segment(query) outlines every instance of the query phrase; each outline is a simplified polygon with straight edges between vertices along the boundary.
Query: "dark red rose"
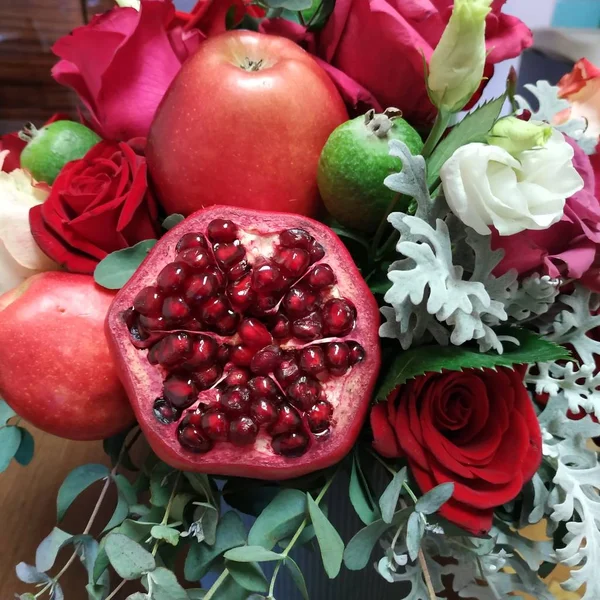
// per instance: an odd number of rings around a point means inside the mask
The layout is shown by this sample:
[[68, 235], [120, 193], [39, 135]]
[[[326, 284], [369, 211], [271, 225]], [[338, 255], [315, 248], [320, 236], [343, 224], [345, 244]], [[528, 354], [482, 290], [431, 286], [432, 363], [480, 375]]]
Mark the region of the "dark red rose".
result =
[[384, 456], [391, 458], [406, 457], [411, 471], [423, 493], [442, 483], [455, 482], [454, 495], [441, 509], [441, 515], [472, 533], [483, 534], [491, 528], [494, 509], [516, 497], [524, 485], [536, 472], [541, 462], [541, 432], [531, 399], [523, 383], [524, 370], [501, 369], [497, 370], [434, 373], [419, 377], [394, 391], [385, 403], [376, 405], [370, 414], [375, 449]]
[[97, 263], [110, 253], [133, 245], [143, 240], [156, 238], [158, 232], [157, 203], [148, 189], [146, 160], [125, 143], [101, 142], [96, 145], [81, 159], [67, 163], [54, 182], [50, 195], [46, 201], [30, 210], [30, 223], [33, 237], [42, 250], [51, 258], [71, 272], [92, 274]]
[[90, 112], [91, 126], [105, 139], [126, 140], [135, 137], [145, 137], [157, 107], [171, 82], [187, 58], [199, 45], [204, 36], [195, 28], [184, 29], [171, 1], [155, 0], [141, 0], [140, 10], [117, 7], [103, 14], [95, 16], [88, 25], [76, 29], [69, 35], [59, 39], [53, 47], [53, 52], [61, 59], [52, 70], [53, 76], [60, 83], [74, 89]]

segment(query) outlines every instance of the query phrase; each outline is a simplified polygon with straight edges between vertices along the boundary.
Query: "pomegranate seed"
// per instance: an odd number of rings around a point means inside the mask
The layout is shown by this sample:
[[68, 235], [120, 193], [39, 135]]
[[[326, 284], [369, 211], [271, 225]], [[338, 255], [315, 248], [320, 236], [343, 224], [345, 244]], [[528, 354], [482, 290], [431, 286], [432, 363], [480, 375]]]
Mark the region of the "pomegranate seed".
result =
[[226, 279], [224, 274], [217, 266], [212, 266], [207, 268], [204, 272], [207, 274], [213, 275], [217, 281], [218, 289], [222, 288], [226, 284]]
[[190, 273], [190, 268], [186, 263], [180, 262], [172, 262], [165, 266], [158, 275], [157, 280], [158, 287], [165, 293], [171, 293], [179, 291], [181, 289]]
[[316, 294], [303, 285], [297, 285], [290, 289], [285, 296], [282, 302], [282, 308], [289, 317], [296, 318], [305, 316], [314, 309], [317, 299]]
[[276, 260], [279, 265], [285, 274], [295, 278], [299, 277], [305, 273], [310, 263], [310, 255], [304, 250], [297, 248], [283, 248], [276, 256]]
[[142, 315], [155, 318], [160, 316], [161, 314], [164, 297], [162, 293], [157, 287], [149, 286], [139, 291], [133, 302], [133, 306], [136, 311]]
[[229, 307], [227, 300], [221, 293], [219, 295], [209, 298], [202, 306], [200, 310], [200, 318], [206, 323], [210, 325], [214, 325], [227, 314], [227, 311]]
[[335, 375], [341, 375], [345, 373], [349, 367], [349, 359], [350, 351], [348, 345], [343, 342], [333, 342], [328, 344], [326, 348], [325, 355], [326, 363], [330, 372]]
[[215, 362], [218, 350], [218, 343], [212, 338], [205, 335], [201, 335], [199, 336], [194, 336], [192, 353], [187, 362], [187, 366], [193, 369], [206, 367], [214, 364]]
[[218, 291], [218, 283], [217, 279], [213, 274], [207, 273], [193, 275], [186, 283], [184, 290], [185, 298], [189, 305], [194, 306], [199, 306], [203, 301], [212, 296]]
[[198, 272], [204, 271], [205, 269], [213, 264], [213, 260], [207, 249], [201, 248], [190, 248], [177, 255], [176, 260], [187, 264], [193, 271]]
[[176, 421], [180, 418], [181, 413], [178, 409], [167, 402], [163, 398], [159, 398], [154, 402], [153, 409], [154, 415], [159, 422], [163, 424], [170, 424]]
[[307, 281], [310, 286], [316, 289], [323, 289], [331, 286], [335, 283], [336, 279], [335, 275], [331, 267], [327, 264], [319, 264], [314, 267], [307, 276]]
[[247, 383], [251, 393], [251, 396], [255, 399], [267, 398], [272, 399], [276, 398], [278, 396], [279, 392], [278, 388], [274, 381], [268, 376], [258, 376], [253, 378]]
[[207, 242], [205, 236], [201, 233], [188, 233], [183, 235], [179, 241], [176, 246], [176, 252], [179, 253], [192, 248], [208, 248]]
[[229, 432], [229, 441], [236, 446], [243, 446], [253, 443], [256, 439], [258, 432], [258, 426], [252, 418], [248, 416], [242, 416], [231, 422]]
[[264, 324], [256, 318], [245, 318], [239, 326], [238, 331], [243, 343], [253, 348], [262, 348], [272, 342], [273, 338]]
[[255, 422], [259, 425], [271, 425], [277, 421], [278, 417], [278, 410], [272, 402], [262, 397], [251, 405], [251, 414]]
[[358, 343], [354, 341], [351, 341], [347, 343], [349, 350], [349, 363], [351, 366], [356, 364], [364, 360], [365, 356], [365, 351], [363, 347]]
[[200, 321], [194, 317], [186, 320], [182, 327], [184, 329], [190, 331], [201, 331], [205, 329], [204, 325]]
[[249, 366], [254, 355], [254, 351], [250, 347], [246, 346], [240, 344], [232, 347], [230, 354], [230, 360], [234, 365], [239, 366]]
[[318, 346], [312, 346], [301, 350], [299, 354], [299, 360], [300, 368], [305, 372], [311, 374], [317, 374], [325, 370], [325, 355], [323, 349]]
[[251, 268], [249, 263], [247, 259], [244, 258], [236, 264], [231, 267], [227, 270], [227, 276], [230, 281], [236, 281], [245, 275], [249, 272]]
[[217, 354], [217, 362], [222, 365], [226, 364], [229, 360], [230, 353], [231, 347], [227, 344], [221, 344], [218, 349]]
[[198, 429], [202, 430], [202, 418], [203, 414], [202, 410], [199, 408], [192, 412], [187, 414], [184, 420], [186, 424], [188, 424]]
[[308, 341], [312, 341], [321, 337], [323, 328], [321, 316], [318, 313], [314, 312], [305, 317], [298, 319], [292, 323], [292, 332], [295, 337], [301, 340]]
[[300, 456], [306, 452], [308, 445], [308, 439], [306, 435], [300, 432], [294, 432], [287, 434], [282, 434], [275, 437], [272, 442], [272, 447], [276, 453], [289, 458], [295, 458]]
[[347, 300], [343, 298], [335, 298], [327, 301], [323, 307], [322, 311], [323, 317], [323, 321], [326, 335], [339, 336], [343, 336], [349, 334], [354, 326], [356, 312], [352, 304]]
[[248, 274], [230, 284], [227, 291], [227, 295], [233, 307], [240, 311], [244, 311], [250, 307], [255, 298], [255, 294], [252, 288], [252, 280], [251, 275]]
[[253, 313], [261, 316], [266, 314], [277, 306], [278, 299], [271, 295], [267, 294], [258, 294], [252, 308]]
[[281, 283], [281, 271], [277, 266], [267, 263], [254, 268], [252, 275], [252, 287], [257, 291], [266, 292], [280, 289]]
[[172, 405], [180, 409], [187, 408], [193, 404], [197, 397], [198, 392], [191, 377], [186, 375], [171, 375], [165, 380], [163, 390], [164, 398]]
[[308, 249], [311, 259], [311, 264], [312, 264], [322, 259], [325, 255], [325, 250], [323, 246], [318, 242], [313, 239]]
[[252, 359], [250, 364], [250, 368], [253, 373], [265, 375], [272, 372], [278, 366], [281, 361], [281, 351], [279, 347], [275, 345], [264, 346], [259, 352], [258, 351]]
[[213, 443], [205, 434], [202, 430], [191, 425], [182, 423], [178, 429], [178, 440], [181, 445], [188, 450], [198, 453], [206, 453], [212, 448]]
[[310, 430], [314, 433], [322, 433], [328, 430], [330, 425], [333, 409], [330, 403], [326, 401], [319, 401], [309, 409], [306, 415]]
[[229, 387], [234, 386], [245, 385], [249, 383], [250, 379], [250, 374], [248, 370], [240, 368], [234, 368], [229, 371], [225, 380], [225, 385]]
[[163, 305], [163, 317], [169, 321], [175, 321], [180, 322], [189, 317], [191, 312], [190, 308], [182, 297], [178, 296], [170, 296], [165, 299]]
[[179, 332], [165, 336], [155, 347], [154, 355], [157, 363], [164, 367], [172, 367], [188, 359], [192, 351], [192, 341], [189, 335], [185, 333]]
[[319, 396], [321, 389], [319, 382], [311, 377], [303, 375], [289, 385], [286, 391], [288, 397], [294, 406], [305, 411], [309, 409], [319, 400]]
[[273, 435], [288, 433], [293, 431], [299, 428], [301, 424], [301, 420], [295, 409], [288, 404], [284, 404], [278, 409], [277, 420], [269, 429], [269, 433]]
[[207, 231], [209, 239], [213, 242], [232, 242], [236, 240], [238, 228], [231, 220], [215, 219], [208, 224]]
[[141, 315], [139, 317], [139, 324], [144, 330], [149, 331], [162, 331], [166, 329], [167, 325], [166, 320], [162, 317], [153, 318]]
[[271, 332], [274, 338], [279, 339], [283, 339], [289, 337], [290, 331], [290, 326], [289, 319], [285, 315], [281, 313], [277, 313], [274, 318], [271, 322]]
[[251, 398], [249, 389], [245, 386], [241, 385], [235, 385], [226, 389], [220, 396], [219, 401], [222, 410], [228, 415], [236, 417], [249, 412]]
[[285, 385], [296, 379], [300, 374], [300, 370], [295, 358], [284, 358], [274, 372], [276, 379], [283, 385]]
[[225, 336], [233, 335], [237, 330], [240, 318], [239, 314], [228, 308], [225, 314], [219, 320], [214, 326], [215, 331], [219, 334]]
[[194, 377], [196, 385], [199, 390], [206, 390], [212, 387], [218, 380], [222, 373], [222, 369], [216, 365], [212, 365], [194, 373]]
[[227, 268], [231, 267], [245, 257], [245, 251], [242, 245], [238, 241], [231, 243], [218, 243], [214, 245], [214, 254], [216, 259], [220, 266]]
[[202, 414], [202, 427], [207, 437], [214, 441], [226, 441], [228, 436], [230, 421], [224, 413], [215, 409], [211, 409]]
[[160, 348], [160, 343], [158, 343], [151, 347], [148, 352], [147, 358], [148, 362], [152, 365], [156, 365], [159, 364], [159, 358]]
[[292, 229], [285, 230], [280, 234], [279, 241], [282, 246], [286, 248], [301, 248], [308, 251], [313, 240], [312, 236], [305, 230], [298, 228], [294, 228]]

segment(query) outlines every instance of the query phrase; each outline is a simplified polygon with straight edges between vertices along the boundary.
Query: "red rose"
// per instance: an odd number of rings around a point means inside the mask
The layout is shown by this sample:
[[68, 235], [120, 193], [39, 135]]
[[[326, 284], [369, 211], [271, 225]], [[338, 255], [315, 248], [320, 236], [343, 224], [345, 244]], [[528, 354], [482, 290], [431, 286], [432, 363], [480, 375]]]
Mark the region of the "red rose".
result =
[[199, 0], [190, 13], [177, 12], [177, 17], [187, 30], [197, 27], [207, 38], [224, 32], [233, 25], [239, 25], [246, 15], [257, 18], [263, 17], [265, 13], [264, 9], [253, 4], [251, 0]]
[[454, 495], [441, 509], [441, 515], [472, 533], [483, 534], [491, 528], [494, 509], [516, 497], [524, 485], [536, 472], [541, 462], [541, 432], [532, 402], [523, 383], [524, 371], [503, 368], [496, 370], [434, 373], [422, 376], [402, 386], [390, 395], [387, 402], [375, 406], [370, 414], [375, 449], [384, 456], [392, 458], [404, 456], [423, 494], [441, 483], [455, 482]]
[[[347, 103], [355, 106], [365, 104], [379, 110], [392, 106], [400, 108], [408, 121], [414, 124], [431, 122], [436, 113], [428, 97], [424, 78], [423, 55], [428, 62], [449, 20], [455, 0], [413, 0], [409, 2], [386, 0], [337, 0], [333, 12], [324, 28], [315, 34], [307, 33], [303, 27], [278, 19], [267, 21], [262, 25], [263, 31], [287, 36], [305, 45], [308, 51], [316, 55], [336, 84]], [[532, 44], [532, 34], [520, 20], [500, 12], [506, 0], [496, 0], [487, 21], [486, 33], [488, 52], [488, 64], [486, 76], [492, 72], [491, 66], [508, 58], [515, 57]]]
[[176, 16], [172, 2], [160, 0], [141, 0], [140, 10], [117, 7], [101, 15], [95, 16], [88, 25], [75, 29], [72, 34], [59, 39], [53, 47], [53, 52], [62, 59], [53, 68], [53, 76], [60, 83], [74, 89], [90, 112], [92, 126], [104, 139], [127, 140], [136, 137], [145, 137], [157, 107], [184, 60], [197, 48], [204, 36], [196, 29], [184, 30]]
[[97, 263], [110, 253], [133, 245], [143, 240], [157, 237], [158, 230], [156, 201], [148, 190], [146, 160], [125, 143], [101, 142], [96, 145], [81, 159], [67, 163], [54, 182], [50, 195], [44, 203], [32, 208], [29, 215], [32, 234], [36, 242], [47, 255], [71, 272], [92, 274]]

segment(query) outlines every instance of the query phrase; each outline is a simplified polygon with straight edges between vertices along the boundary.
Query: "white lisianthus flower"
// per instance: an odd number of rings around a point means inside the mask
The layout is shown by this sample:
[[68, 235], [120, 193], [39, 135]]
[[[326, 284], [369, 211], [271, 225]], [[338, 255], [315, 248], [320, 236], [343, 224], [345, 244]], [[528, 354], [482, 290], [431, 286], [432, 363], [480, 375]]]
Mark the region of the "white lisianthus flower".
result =
[[524, 151], [515, 156], [499, 146], [479, 143], [469, 144], [458, 149], [442, 168], [440, 174], [446, 199], [451, 210], [461, 221], [481, 235], [491, 234], [490, 226], [494, 226], [500, 235], [507, 236], [526, 230], [544, 230], [561, 219], [567, 199], [583, 188], [584, 181], [571, 163], [575, 152], [559, 131], [554, 131], [544, 147]]
[[2, 172], [1, 169], [8, 151], [2, 151], [0, 155], [0, 294], [10, 290], [28, 277], [39, 272], [58, 269], [58, 265], [44, 254], [37, 245], [32, 236], [29, 224], [29, 211], [31, 207], [44, 202], [49, 192], [47, 188], [35, 186], [35, 182], [27, 172], [20, 169], [16, 169], [9, 173]]

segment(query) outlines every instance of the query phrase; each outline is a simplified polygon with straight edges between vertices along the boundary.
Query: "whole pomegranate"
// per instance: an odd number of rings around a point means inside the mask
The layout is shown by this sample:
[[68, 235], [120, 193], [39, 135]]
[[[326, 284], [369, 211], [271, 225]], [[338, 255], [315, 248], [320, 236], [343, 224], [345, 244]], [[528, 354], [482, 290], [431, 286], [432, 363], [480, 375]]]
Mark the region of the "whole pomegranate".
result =
[[91, 276], [54, 272], [47, 272], [31, 277], [18, 287], [0, 297], [0, 394], [19, 415], [40, 429], [61, 437], [77, 440], [93, 440], [105, 438], [119, 432], [135, 420], [118, 377], [107, 345], [103, 327], [107, 311], [114, 295], [95, 285]]
[[201, 472], [268, 479], [291, 478], [336, 463], [351, 449], [363, 423], [380, 363], [378, 339], [379, 317], [377, 304], [341, 241], [329, 228], [310, 219], [289, 214], [221, 207], [198, 211], [175, 228], [157, 244], [128, 284], [118, 293], [107, 317], [108, 337], [124, 383], [142, 429], [156, 454], [174, 467]]

